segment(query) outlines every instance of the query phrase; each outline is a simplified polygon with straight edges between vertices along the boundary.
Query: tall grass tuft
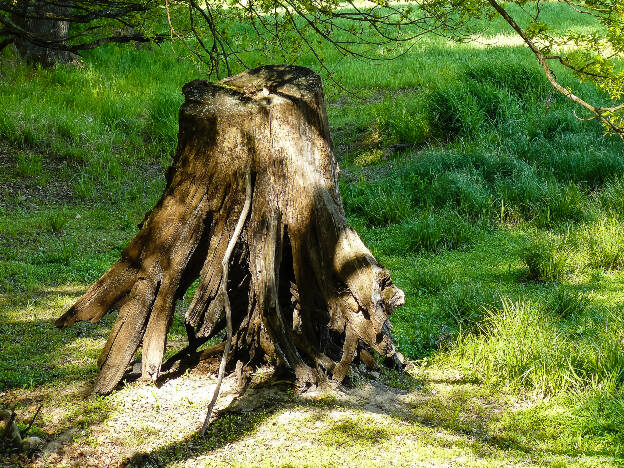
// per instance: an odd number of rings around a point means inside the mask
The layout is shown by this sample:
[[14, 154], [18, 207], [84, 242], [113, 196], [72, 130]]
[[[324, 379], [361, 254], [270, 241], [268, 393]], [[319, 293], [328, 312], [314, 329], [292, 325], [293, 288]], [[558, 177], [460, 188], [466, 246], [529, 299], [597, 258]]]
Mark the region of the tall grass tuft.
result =
[[522, 254], [522, 260], [528, 269], [526, 278], [531, 281], [535, 281], [548, 282], [561, 280], [565, 275], [567, 271], [567, 261], [571, 252], [563, 251], [548, 243], [536, 241], [525, 248]]
[[581, 235], [581, 239], [586, 247], [589, 266], [606, 270], [618, 270], [624, 267], [624, 226], [621, 222], [614, 218], [602, 219], [586, 228]]
[[16, 171], [19, 176], [25, 178], [39, 176], [42, 172], [42, 168], [43, 158], [41, 155], [33, 154], [26, 154], [20, 152], [17, 156], [17, 160]]
[[585, 311], [590, 301], [581, 293], [569, 291], [569, 290], [561, 286], [556, 288], [547, 304], [547, 310], [564, 319], [575, 317], [581, 317]]
[[450, 319], [458, 333], [466, 332], [475, 329], [488, 310], [495, 305], [496, 299], [493, 294], [480, 284], [454, 283], [444, 291], [440, 298], [439, 303], [440, 310], [442, 314]]
[[607, 183], [605, 183], [598, 195], [597, 200], [599, 204], [604, 210], [608, 212], [611, 217], [624, 217], [624, 178], [620, 177], [610, 179]]
[[554, 394], [574, 389], [579, 390], [604, 387], [619, 388], [624, 380], [624, 351], [618, 343], [624, 331], [621, 318], [611, 317], [606, 323], [608, 330], [603, 326], [588, 332], [595, 336], [602, 335], [596, 340], [572, 343], [562, 332], [558, 325], [561, 317], [550, 312], [550, 307], [541, 307], [534, 302], [526, 300], [512, 301], [504, 298], [501, 307], [489, 309], [480, 325], [481, 334], [462, 334], [456, 347], [449, 352], [452, 361], [476, 371], [485, 382], [494, 385], [502, 385], [517, 389], [524, 388], [543, 394]]
[[406, 222], [399, 227], [399, 231], [396, 237], [397, 247], [405, 252], [436, 252], [442, 250], [453, 250], [468, 247], [473, 244], [481, 231], [481, 226], [476, 225], [452, 210], [443, 210], [439, 211], [426, 211], [416, 218]]
[[587, 202], [587, 197], [579, 188], [576, 184], [572, 183], [563, 186], [552, 180], [547, 186], [544, 198], [544, 203], [540, 206], [535, 219], [537, 225], [544, 227], [551, 227], [557, 224], [568, 222], [579, 222], [585, 220], [589, 215], [586, 208]]
[[472, 217], [477, 218], [488, 214], [491, 204], [491, 202], [488, 191], [484, 186], [478, 174], [471, 173], [464, 171], [449, 171], [435, 178], [432, 182], [428, 198], [435, 206], [451, 208]]
[[365, 221], [367, 226], [372, 227], [385, 226], [403, 221], [411, 214], [411, 201], [408, 195], [403, 191], [398, 183], [372, 184], [361, 178], [358, 182], [343, 186], [343, 199], [346, 212]]
[[514, 388], [528, 388], [544, 393], [554, 393], [569, 386], [568, 377], [568, 344], [550, 320], [534, 303], [522, 301], [513, 302], [506, 298], [502, 303], [502, 307], [489, 310], [481, 326], [482, 333], [478, 335], [471, 334], [462, 336], [456, 349], [450, 351], [453, 357], [471, 365], [485, 381], [491, 384], [501, 384]]
[[408, 278], [410, 287], [419, 295], [428, 294], [436, 294], [448, 284], [449, 279], [447, 275], [435, 268], [426, 268], [424, 269], [417, 269], [411, 272], [410, 273]]

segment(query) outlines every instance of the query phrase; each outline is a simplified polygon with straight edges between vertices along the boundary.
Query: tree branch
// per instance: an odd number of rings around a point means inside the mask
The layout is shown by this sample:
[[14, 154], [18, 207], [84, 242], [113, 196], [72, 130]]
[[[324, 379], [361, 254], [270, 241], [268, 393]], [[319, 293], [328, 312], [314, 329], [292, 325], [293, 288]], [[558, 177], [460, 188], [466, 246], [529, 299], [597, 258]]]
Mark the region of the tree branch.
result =
[[595, 106], [582, 99], [560, 84], [556, 79], [552, 70], [546, 61], [550, 58], [545, 56], [537, 46], [502, 6], [495, 0], [487, 0], [490, 4], [516, 32], [527, 45], [537, 58], [544, 71], [547, 78], [553, 87], [567, 98], [588, 110], [608, 128], [624, 140], [624, 129], [616, 124], [609, 118], [609, 114], [624, 108], [624, 104], [610, 107], [605, 107]]

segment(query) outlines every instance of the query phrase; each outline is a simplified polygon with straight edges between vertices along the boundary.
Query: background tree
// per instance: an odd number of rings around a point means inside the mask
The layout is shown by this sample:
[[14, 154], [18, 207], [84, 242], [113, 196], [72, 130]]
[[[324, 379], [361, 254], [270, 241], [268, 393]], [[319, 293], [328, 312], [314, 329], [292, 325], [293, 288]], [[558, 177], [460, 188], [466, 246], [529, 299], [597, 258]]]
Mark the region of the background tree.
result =
[[135, 42], [159, 41], [163, 39], [157, 34], [149, 33], [146, 26], [147, 14], [157, 6], [158, 2], [150, 1], [129, 2], [112, 0], [108, 1], [86, 2], [67, 0], [56, 1], [36, 0], [20, 0], [10, 1], [2, 0], [0, 4], [0, 50], [11, 44], [15, 44], [21, 56], [34, 62], [49, 66], [61, 62], [71, 61], [78, 52], [113, 42]]

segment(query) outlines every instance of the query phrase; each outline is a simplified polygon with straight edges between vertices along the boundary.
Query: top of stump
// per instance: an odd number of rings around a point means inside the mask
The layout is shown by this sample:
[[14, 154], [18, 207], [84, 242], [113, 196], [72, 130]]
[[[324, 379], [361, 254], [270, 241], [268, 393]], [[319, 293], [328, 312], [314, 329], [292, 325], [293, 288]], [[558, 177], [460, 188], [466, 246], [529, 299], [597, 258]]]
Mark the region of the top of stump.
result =
[[204, 101], [208, 96], [213, 97], [218, 93], [227, 90], [233, 95], [245, 99], [263, 98], [268, 93], [289, 98], [303, 99], [312, 97], [322, 92], [321, 78], [311, 70], [305, 67], [285, 65], [267, 65], [245, 71], [217, 82], [211, 82], [204, 80], [195, 80], [183, 86], [183, 92], [187, 101]]

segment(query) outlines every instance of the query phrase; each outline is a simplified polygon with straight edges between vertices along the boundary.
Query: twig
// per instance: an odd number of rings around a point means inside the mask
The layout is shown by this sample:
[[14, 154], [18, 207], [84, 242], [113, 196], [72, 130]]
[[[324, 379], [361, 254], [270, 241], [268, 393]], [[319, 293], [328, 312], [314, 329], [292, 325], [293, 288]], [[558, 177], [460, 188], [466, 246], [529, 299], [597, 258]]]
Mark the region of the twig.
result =
[[220, 365], [219, 370], [217, 383], [200, 434], [204, 436], [214, 409], [219, 394], [232, 341], [232, 326], [231, 307], [227, 291], [228, 273], [229, 260], [248, 214], [251, 203], [251, 176], [249, 168], [246, 175], [246, 194], [245, 201], [232, 237], [229, 242], [222, 261], [222, 265], [223, 273], [221, 283], [221, 293], [223, 298], [227, 324], [227, 338]]
[[23, 432], [22, 431], [21, 437], [24, 439], [33, 425], [43, 405], [39, 405], [34, 415], [29, 424]]

